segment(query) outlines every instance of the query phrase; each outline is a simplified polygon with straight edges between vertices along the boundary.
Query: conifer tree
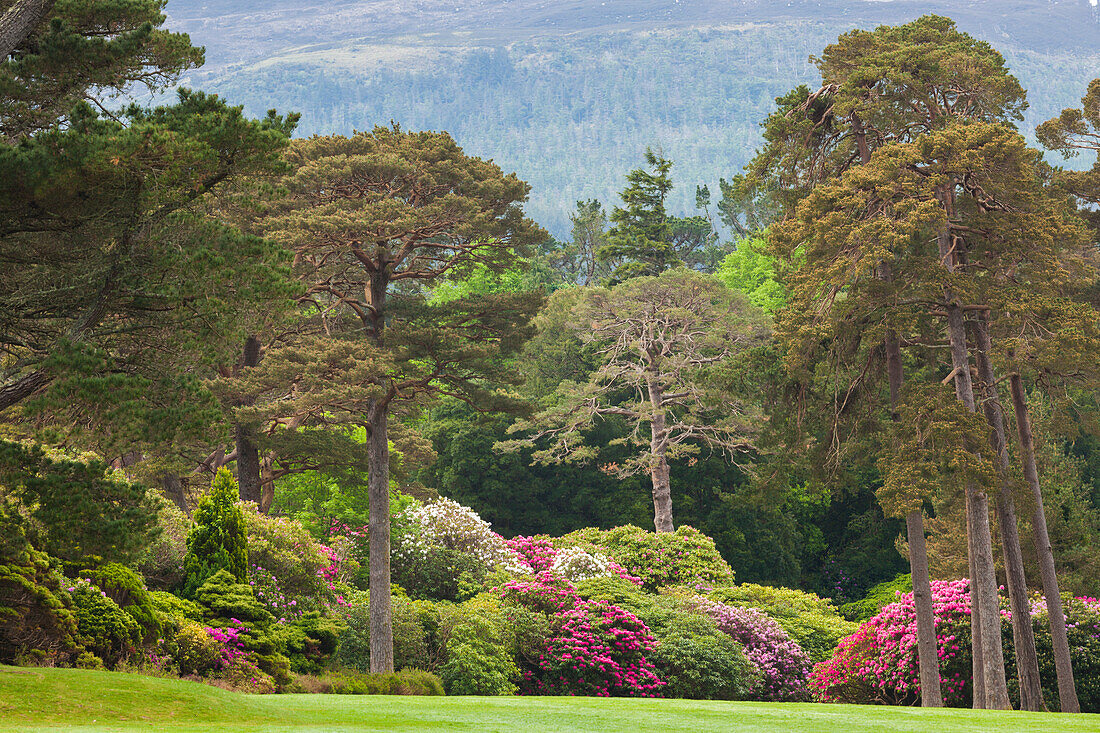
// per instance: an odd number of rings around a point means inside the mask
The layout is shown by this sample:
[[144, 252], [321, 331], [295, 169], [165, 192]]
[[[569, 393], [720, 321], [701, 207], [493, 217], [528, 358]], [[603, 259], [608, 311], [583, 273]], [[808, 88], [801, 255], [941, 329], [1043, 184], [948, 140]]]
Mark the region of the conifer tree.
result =
[[694, 457], [705, 447], [735, 457], [750, 450], [760, 421], [750, 402], [720, 387], [713, 373], [760, 343], [768, 332], [767, 318], [749, 304], [745, 295], [727, 288], [715, 278], [678, 267], [657, 277], [631, 278], [611, 288], [595, 288], [581, 293], [571, 315], [576, 335], [598, 355], [599, 366], [584, 383], [561, 382], [554, 396], [554, 404], [528, 420], [517, 421], [508, 431], [532, 433], [530, 437], [499, 444], [504, 450], [547, 443], [532, 455], [537, 463], [584, 462], [597, 458], [597, 450], [584, 439], [597, 420], [616, 418], [626, 421], [631, 435], [619, 442], [635, 447], [635, 455], [620, 464], [603, 466], [603, 470], [622, 477], [644, 473], [650, 474], [656, 532], [674, 531], [669, 462]]
[[390, 413], [413, 401], [434, 395], [451, 395], [487, 409], [503, 400], [493, 381], [507, 378], [499, 355], [520, 346], [540, 297], [520, 293], [428, 305], [422, 292], [427, 283], [461, 277], [477, 265], [496, 271], [510, 266], [545, 234], [521, 213], [529, 188], [513, 174], [506, 175], [492, 162], [466, 156], [447, 133], [405, 132], [396, 125], [346, 137], [315, 137], [295, 144], [287, 156], [295, 171], [284, 182], [290, 193], [285, 209], [269, 218], [268, 233], [294, 250], [298, 275], [307, 288], [302, 302], [312, 305], [314, 314], [348, 336], [365, 340], [388, 365], [365, 382], [370, 392], [360, 414], [368, 432], [370, 526], [371, 670], [393, 670], [392, 621], [390, 610], [389, 503]]
[[201, 500], [194, 514], [194, 526], [187, 537], [187, 550], [184, 560], [185, 579], [182, 593], [187, 597], [193, 597], [195, 593], [210, 577], [223, 570], [228, 572], [239, 582], [245, 582], [248, 565], [248, 552], [243, 512], [238, 505], [238, 490], [236, 482], [229, 470], [223, 467], [217, 472], [211, 489]]

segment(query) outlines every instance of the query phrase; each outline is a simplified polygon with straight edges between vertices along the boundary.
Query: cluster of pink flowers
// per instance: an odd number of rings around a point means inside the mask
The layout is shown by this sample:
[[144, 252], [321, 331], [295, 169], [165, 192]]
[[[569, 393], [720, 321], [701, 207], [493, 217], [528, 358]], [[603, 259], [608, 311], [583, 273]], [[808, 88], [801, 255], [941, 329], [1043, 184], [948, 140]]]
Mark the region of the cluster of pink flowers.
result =
[[235, 661], [245, 657], [247, 652], [240, 638], [242, 633], [246, 633], [251, 630], [246, 627], [237, 619], [230, 619], [233, 624], [225, 628], [208, 627], [204, 629], [207, 634], [221, 645], [220, 658], [219, 662], [222, 669], [229, 668]]
[[275, 616], [278, 622], [283, 623], [289, 618], [295, 619], [301, 616], [303, 611], [297, 600], [287, 596], [278, 579], [273, 573], [256, 564], [251, 564], [248, 570], [248, 581], [254, 592], [256, 599], [270, 612]]
[[746, 657], [760, 670], [762, 677], [762, 688], [754, 698], [763, 700], [784, 701], [804, 700], [808, 698], [807, 682], [812, 664], [807, 654], [786, 632], [777, 622], [760, 609], [726, 605], [699, 596], [695, 604], [698, 609], [713, 619], [720, 630], [742, 645]]
[[503, 586], [500, 591], [505, 602], [523, 606], [550, 616], [552, 635], [535, 663], [522, 672], [521, 691], [527, 694], [656, 697], [664, 684], [657, 676], [652, 664], [645, 656], [655, 648], [656, 642], [643, 622], [628, 611], [605, 601], [583, 601], [570, 583], [547, 569], [537, 573], [532, 580], [514, 581]]
[[[520, 536], [505, 541], [507, 545], [525, 566], [535, 573], [554, 570], [566, 575], [573, 568], [578, 568], [585, 577], [610, 576], [619, 577], [641, 587], [643, 582], [640, 578], [632, 574], [619, 563], [598, 553], [589, 553], [579, 548], [568, 548], [561, 550], [555, 548], [550, 539]], [[584, 578], [575, 576], [574, 580], [579, 580]]]
[[[832, 657], [815, 667], [810, 683], [816, 697], [824, 701], [864, 701], [868, 698], [890, 704], [912, 704], [919, 699], [920, 688], [915, 607], [912, 593], [902, 593], [896, 602], [886, 606], [875, 616], [862, 624], [856, 633], [842, 640]], [[932, 581], [932, 594], [942, 688], [946, 704], [957, 704], [963, 701], [969, 679], [963, 660], [965, 649], [960, 647], [959, 632], [969, 625], [970, 607], [968, 579], [951, 581]]]

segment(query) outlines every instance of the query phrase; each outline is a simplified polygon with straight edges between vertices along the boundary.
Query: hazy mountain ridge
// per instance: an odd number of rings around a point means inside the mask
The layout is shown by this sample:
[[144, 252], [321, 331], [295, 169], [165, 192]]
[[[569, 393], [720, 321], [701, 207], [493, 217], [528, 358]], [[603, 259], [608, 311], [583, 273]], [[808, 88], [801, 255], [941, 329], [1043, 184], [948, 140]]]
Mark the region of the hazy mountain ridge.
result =
[[1088, 80], [1100, 72], [1100, 24], [1089, 0], [976, 0], [958, 3], [899, 0], [794, 0], [790, 2], [674, 0], [390, 0], [318, 2], [314, 0], [169, 0], [170, 28], [190, 32], [195, 43], [206, 45], [208, 64], [186, 83], [225, 94], [257, 114], [272, 107], [302, 111], [301, 134], [348, 132], [395, 120], [410, 128], [447, 129], [470, 152], [493, 158], [533, 184], [531, 214], [564, 236], [574, 199], [595, 196], [610, 203], [627, 169], [638, 164], [646, 144], [659, 145], [675, 162], [673, 208], [693, 208], [695, 185], [736, 173], [758, 142], [757, 127], [776, 96], [798, 83], [813, 83], [817, 77], [806, 59], [847, 29], [903, 22], [930, 11], [951, 16], [964, 29], [1000, 49], [1030, 92], [1032, 106], [1024, 130], [1078, 100]]

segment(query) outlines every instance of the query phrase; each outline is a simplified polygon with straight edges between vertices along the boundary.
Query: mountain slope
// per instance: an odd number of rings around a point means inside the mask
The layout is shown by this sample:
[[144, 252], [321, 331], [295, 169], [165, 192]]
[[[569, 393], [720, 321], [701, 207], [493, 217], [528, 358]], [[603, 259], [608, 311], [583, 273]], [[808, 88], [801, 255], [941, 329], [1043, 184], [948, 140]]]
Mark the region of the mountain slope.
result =
[[492, 158], [534, 185], [529, 211], [559, 236], [565, 236], [574, 200], [589, 196], [612, 202], [626, 170], [639, 164], [645, 145], [659, 146], [674, 162], [673, 210], [693, 209], [695, 186], [733, 175], [748, 159], [759, 140], [757, 127], [777, 96], [798, 83], [813, 84], [817, 78], [807, 59], [847, 29], [907, 21], [929, 11], [951, 16], [964, 29], [1000, 49], [1031, 94], [1026, 130], [1079, 99], [1088, 80], [1100, 72], [1100, 24], [1089, 0], [975, 0], [960, 2], [891, 0], [489, 0], [169, 0], [169, 25], [207, 46], [208, 64], [186, 83], [224, 94], [256, 115], [272, 107], [302, 111], [301, 134], [347, 132], [396, 121], [409, 128], [448, 129], [469, 152]]

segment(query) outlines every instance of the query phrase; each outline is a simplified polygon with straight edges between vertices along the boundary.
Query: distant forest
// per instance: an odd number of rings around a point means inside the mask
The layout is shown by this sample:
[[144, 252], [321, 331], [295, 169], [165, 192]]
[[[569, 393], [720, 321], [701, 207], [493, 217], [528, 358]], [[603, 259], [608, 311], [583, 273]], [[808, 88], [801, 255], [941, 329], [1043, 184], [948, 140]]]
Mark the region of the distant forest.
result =
[[[492, 158], [533, 185], [529, 213], [559, 238], [567, 237], [575, 201], [594, 197], [613, 204], [626, 172], [640, 163], [645, 147], [653, 146], [674, 162], [670, 212], [695, 213], [695, 185], [706, 184], [716, 193], [718, 180], [736, 174], [761, 142], [758, 124], [774, 105], [774, 97], [816, 78], [807, 60], [845, 29], [830, 23], [802, 23], [567, 35], [527, 39], [505, 46], [483, 47], [475, 41], [414, 39], [405, 46], [358, 44], [315, 55], [281, 56], [256, 66], [223, 70], [198, 84], [245, 105], [249, 114], [261, 114], [271, 107], [304, 113], [297, 135], [345, 133], [395, 121], [407, 129], [447, 130], [469, 153]], [[1098, 65], [1097, 59], [1066, 51], [1042, 52], [999, 46], [1013, 72], [1030, 92], [1031, 107], [1021, 128], [1030, 139], [1035, 124], [1074, 104]]]

